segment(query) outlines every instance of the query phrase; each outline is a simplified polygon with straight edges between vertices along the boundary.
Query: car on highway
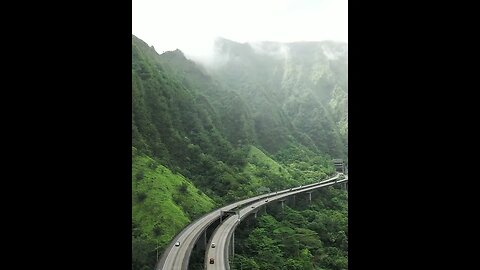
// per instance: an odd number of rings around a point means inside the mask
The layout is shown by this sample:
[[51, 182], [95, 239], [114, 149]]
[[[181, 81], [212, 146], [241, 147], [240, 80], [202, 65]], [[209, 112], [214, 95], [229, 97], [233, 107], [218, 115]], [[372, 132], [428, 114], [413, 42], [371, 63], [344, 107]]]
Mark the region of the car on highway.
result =
[[215, 243], [212, 243], [211, 246], [211, 248], [215, 248], [216, 247]]
[[251, 206], [251, 208], [255, 208], [255, 206]]
[[180, 242], [178, 240], [175, 244], [176, 247], [180, 246]]
[[214, 258], [210, 258], [209, 262], [210, 264], [214, 264]]
[[268, 200], [268, 199], [264, 201], [266, 202], [270, 201]]

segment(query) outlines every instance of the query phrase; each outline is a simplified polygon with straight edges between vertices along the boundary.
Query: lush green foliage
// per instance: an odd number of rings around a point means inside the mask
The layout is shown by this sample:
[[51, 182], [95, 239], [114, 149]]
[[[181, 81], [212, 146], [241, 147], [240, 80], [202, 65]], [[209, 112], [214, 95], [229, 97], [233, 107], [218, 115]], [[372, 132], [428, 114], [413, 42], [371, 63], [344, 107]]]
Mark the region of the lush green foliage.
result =
[[151, 269], [155, 261], [157, 248], [160, 254], [175, 235], [185, 226], [202, 214], [213, 209], [215, 204], [209, 197], [204, 194], [193, 185], [184, 177], [171, 171], [153, 159], [139, 153], [133, 148], [132, 169], [132, 221], [133, 253], [133, 269]]
[[285, 206], [283, 212], [278, 205], [271, 205], [267, 207], [268, 214], [261, 215], [257, 220], [249, 219], [242, 223], [236, 230], [236, 246], [232, 269], [285, 270], [298, 269], [307, 270], [311, 269], [340, 270], [348, 268], [348, 242], [347, 201], [346, 192], [335, 188], [329, 188], [313, 193], [311, 204], [299, 195], [295, 204], [292, 208]]
[[298, 180], [302, 184], [306, 184], [318, 181], [319, 180], [325, 179], [330, 175], [334, 174], [335, 170], [333, 166], [331, 166], [331, 161], [329, 158], [317, 154], [306, 147], [302, 146], [286, 148], [280, 151], [275, 155], [275, 159], [282, 163], [293, 178]]

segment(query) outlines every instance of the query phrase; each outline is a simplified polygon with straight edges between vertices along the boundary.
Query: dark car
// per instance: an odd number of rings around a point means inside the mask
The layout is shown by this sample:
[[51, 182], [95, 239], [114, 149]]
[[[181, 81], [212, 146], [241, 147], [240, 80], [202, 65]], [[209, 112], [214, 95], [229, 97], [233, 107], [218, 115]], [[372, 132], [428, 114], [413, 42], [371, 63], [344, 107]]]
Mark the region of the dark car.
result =
[[214, 258], [210, 258], [209, 262], [210, 264], [214, 264]]

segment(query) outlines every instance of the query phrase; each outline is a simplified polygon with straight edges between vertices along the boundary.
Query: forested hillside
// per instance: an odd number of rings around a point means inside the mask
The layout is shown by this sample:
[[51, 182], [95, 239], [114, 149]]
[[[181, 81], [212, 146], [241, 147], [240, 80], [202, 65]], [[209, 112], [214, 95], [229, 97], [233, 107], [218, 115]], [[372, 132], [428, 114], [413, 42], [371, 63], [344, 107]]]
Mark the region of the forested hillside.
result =
[[279, 204], [268, 205], [266, 212], [260, 210], [258, 219], [250, 217], [237, 227], [235, 234], [235, 254], [232, 264], [232, 270], [248, 269], [253, 270], [305, 270], [324, 269], [339, 270], [348, 269], [348, 216], [347, 193], [340, 188], [328, 187], [312, 194], [312, 203], [305, 199], [309, 196], [297, 196], [295, 203], [290, 199], [283, 210]]
[[246, 43], [242, 44], [225, 39], [219, 38], [216, 42], [214, 64], [209, 65], [210, 70], [222, 83], [226, 88], [236, 92], [249, 103], [259, 141], [267, 150], [273, 153], [291, 141], [292, 136], [305, 145], [336, 157], [347, 159], [348, 115], [347, 105], [348, 95], [347, 73], [348, 53], [346, 44], [333, 42], [306, 42], [284, 43], [270, 42]]
[[[231, 73], [221, 74], [187, 59], [180, 50], [157, 54], [155, 49], [136, 37], [132, 36], [132, 202], [133, 269], [152, 269], [157, 256], [183, 227], [200, 215], [227, 203], [256, 195], [262, 190], [277, 190], [325, 179], [335, 172], [331, 159], [346, 154], [340, 120], [343, 110], [336, 115], [331, 110], [328, 118], [320, 114], [327, 109], [311, 112], [324, 118], [299, 117], [306, 111], [313, 110], [317, 103], [308, 104], [308, 98], [304, 97], [305, 104], [298, 100], [292, 104], [303, 108], [290, 110], [287, 98], [282, 102], [273, 100], [261, 109], [261, 103], [272, 99], [266, 91], [259, 89], [259, 95], [264, 95], [262, 99], [253, 99], [236, 86], [227, 84], [227, 76], [236, 77]], [[333, 150], [323, 147], [331, 139], [324, 139], [322, 125], [328, 126], [334, 142]], [[242, 77], [245, 82], [251, 81], [252, 89], [258, 87], [260, 80], [254, 80], [247, 77]], [[308, 125], [308, 121], [316, 122], [311, 131], [300, 127]], [[320, 138], [313, 136], [321, 131]], [[316, 123], [327, 120], [328, 124]]]

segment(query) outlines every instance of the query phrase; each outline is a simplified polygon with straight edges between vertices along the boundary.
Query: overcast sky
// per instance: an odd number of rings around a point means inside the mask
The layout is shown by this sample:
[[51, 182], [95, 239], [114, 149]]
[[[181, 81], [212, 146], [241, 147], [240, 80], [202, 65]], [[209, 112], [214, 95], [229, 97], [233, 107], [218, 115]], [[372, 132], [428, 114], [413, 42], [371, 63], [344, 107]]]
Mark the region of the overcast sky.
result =
[[222, 37], [239, 42], [270, 41], [290, 42], [297, 41], [315, 41], [330, 40], [348, 42], [348, 19], [347, 0], [132, 0], [132, 33], [149, 44], [154, 46], [158, 53], [169, 50], [181, 49], [187, 55], [200, 57], [209, 55], [215, 37]]

